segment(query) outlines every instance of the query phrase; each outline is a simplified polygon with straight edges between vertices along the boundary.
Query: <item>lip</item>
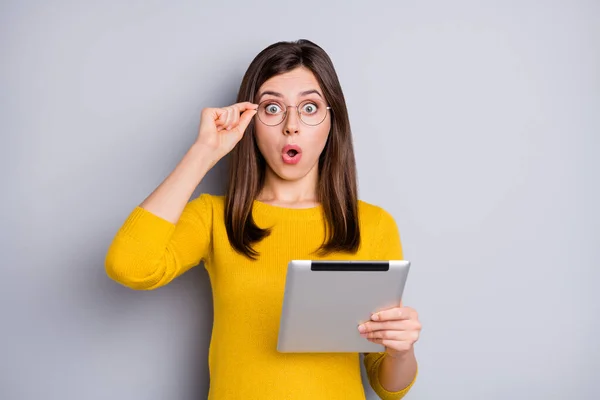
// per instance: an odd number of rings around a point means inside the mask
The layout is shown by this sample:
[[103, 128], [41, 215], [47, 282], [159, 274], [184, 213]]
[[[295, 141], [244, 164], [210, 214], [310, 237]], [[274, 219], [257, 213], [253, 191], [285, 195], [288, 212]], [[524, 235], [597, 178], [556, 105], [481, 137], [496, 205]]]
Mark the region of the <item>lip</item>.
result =
[[[287, 145], [282, 148], [282, 159], [285, 164], [292, 164], [290, 165], [297, 164], [300, 160], [302, 155], [302, 151], [300, 147], [297, 145]], [[295, 150], [297, 153], [294, 157], [290, 157], [287, 153], [291, 150]]]

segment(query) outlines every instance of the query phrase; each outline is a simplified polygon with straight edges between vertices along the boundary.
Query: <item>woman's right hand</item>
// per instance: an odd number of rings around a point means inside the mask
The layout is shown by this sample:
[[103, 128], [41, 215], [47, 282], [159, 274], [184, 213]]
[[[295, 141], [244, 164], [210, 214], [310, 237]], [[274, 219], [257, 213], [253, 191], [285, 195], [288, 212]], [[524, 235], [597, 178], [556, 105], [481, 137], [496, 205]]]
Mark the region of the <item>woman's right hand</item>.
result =
[[247, 127], [257, 111], [258, 105], [248, 102], [241, 102], [222, 108], [206, 108], [202, 111], [198, 137], [196, 143], [214, 152], [217, 159], [220, 159], [230, 152], [241, 139]]

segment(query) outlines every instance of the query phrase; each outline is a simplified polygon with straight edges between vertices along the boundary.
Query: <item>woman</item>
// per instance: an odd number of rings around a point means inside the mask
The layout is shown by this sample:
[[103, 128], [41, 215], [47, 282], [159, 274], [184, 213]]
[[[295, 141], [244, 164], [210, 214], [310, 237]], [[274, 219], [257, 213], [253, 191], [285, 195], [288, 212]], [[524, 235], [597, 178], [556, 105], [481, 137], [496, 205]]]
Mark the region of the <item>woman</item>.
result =
[[[174, 170], [153, 193], [134, 209], [117, 234], [107, 253], [106, 270], [112, 279], [133, 289], [146, 290], [159, 288], [202, 261], [210, 276], [214, 302], [214, 321], [209, 354], [210, 386], [209, 399], [364, 399], [358, 354], [334, 353], [278, 353], [276, 347], [287, 263], [291, 259], [402, 259], [402, 250], [396, 222], [384, 209], [357, 199], [357, 185], [351, 132], [343, 93], [330, 58], [318, 45], [306, 40], [295, 42], [280, 42], [267, 47], [253, 60], [242, 81], [236, 104], [223, 108], [209, 108], [202, 111], [198, 138]], [[416, 380], [417, 368], [413, 347], [421, 329], [414, 309], [400, 306], [372, 316], [372, 320], [357, 327], [365, 339], [384, 344], [386, 352], [365, 354], [364, 361], [372, 388], [382, 399], [401, 399]], [[193, 192], [209, 170], [229, 152], [231, 165], [228, 190], [225, 196], [202, 195], [190, 201]]]

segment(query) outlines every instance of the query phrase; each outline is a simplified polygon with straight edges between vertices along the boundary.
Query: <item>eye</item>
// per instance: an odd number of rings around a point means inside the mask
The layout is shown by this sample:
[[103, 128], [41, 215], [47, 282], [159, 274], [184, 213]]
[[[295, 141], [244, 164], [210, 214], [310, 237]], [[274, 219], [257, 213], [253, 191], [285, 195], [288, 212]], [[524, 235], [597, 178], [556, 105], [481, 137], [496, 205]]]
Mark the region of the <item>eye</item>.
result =
[[267, 114], [271, 114], [271, 115], [280, 113], [282, 110], [282, 109], [278, 104], [274, 103], [270, 103], [266, 105], [265, 106], [265, 110]]
[[309, 114], [313, 114], [317, 112], [318, 108], [318, 107], [315, 103], [309, 102], [310, 103], [305, 103], [302, 107], [302, 113]]

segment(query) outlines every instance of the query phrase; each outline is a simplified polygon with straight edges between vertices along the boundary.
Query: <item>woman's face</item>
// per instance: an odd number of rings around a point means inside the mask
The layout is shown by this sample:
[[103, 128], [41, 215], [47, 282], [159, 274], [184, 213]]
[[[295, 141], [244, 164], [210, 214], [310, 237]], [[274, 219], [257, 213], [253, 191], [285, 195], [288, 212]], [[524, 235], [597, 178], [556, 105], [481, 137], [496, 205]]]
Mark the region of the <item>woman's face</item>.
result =
[[[255, 118], [255, 135], [258, 147], [269, 167], [279, 178], [286, 180], [298, 180], [312, 172], [317, 173], [319, 157], [325, 147], [331, 126], [331, 116], [329, 111], [322, 107], [327, 107], [323, 93], [315, 77], [311, 71], [302, 66], [286, 73], [272, 77], [261, 86], [258, 92], [259, 113]], [[280, 119], [287, 106], [287, 112], [283, 121], [279, 125], [271, 126]], [[305, 124], [299, 117], [298, 108], [303, 113], [303, 117], [310, 125]], [[311, 126], [321, 120], [316, 115], [324, 115], [322, 122], [317, 125]]]

